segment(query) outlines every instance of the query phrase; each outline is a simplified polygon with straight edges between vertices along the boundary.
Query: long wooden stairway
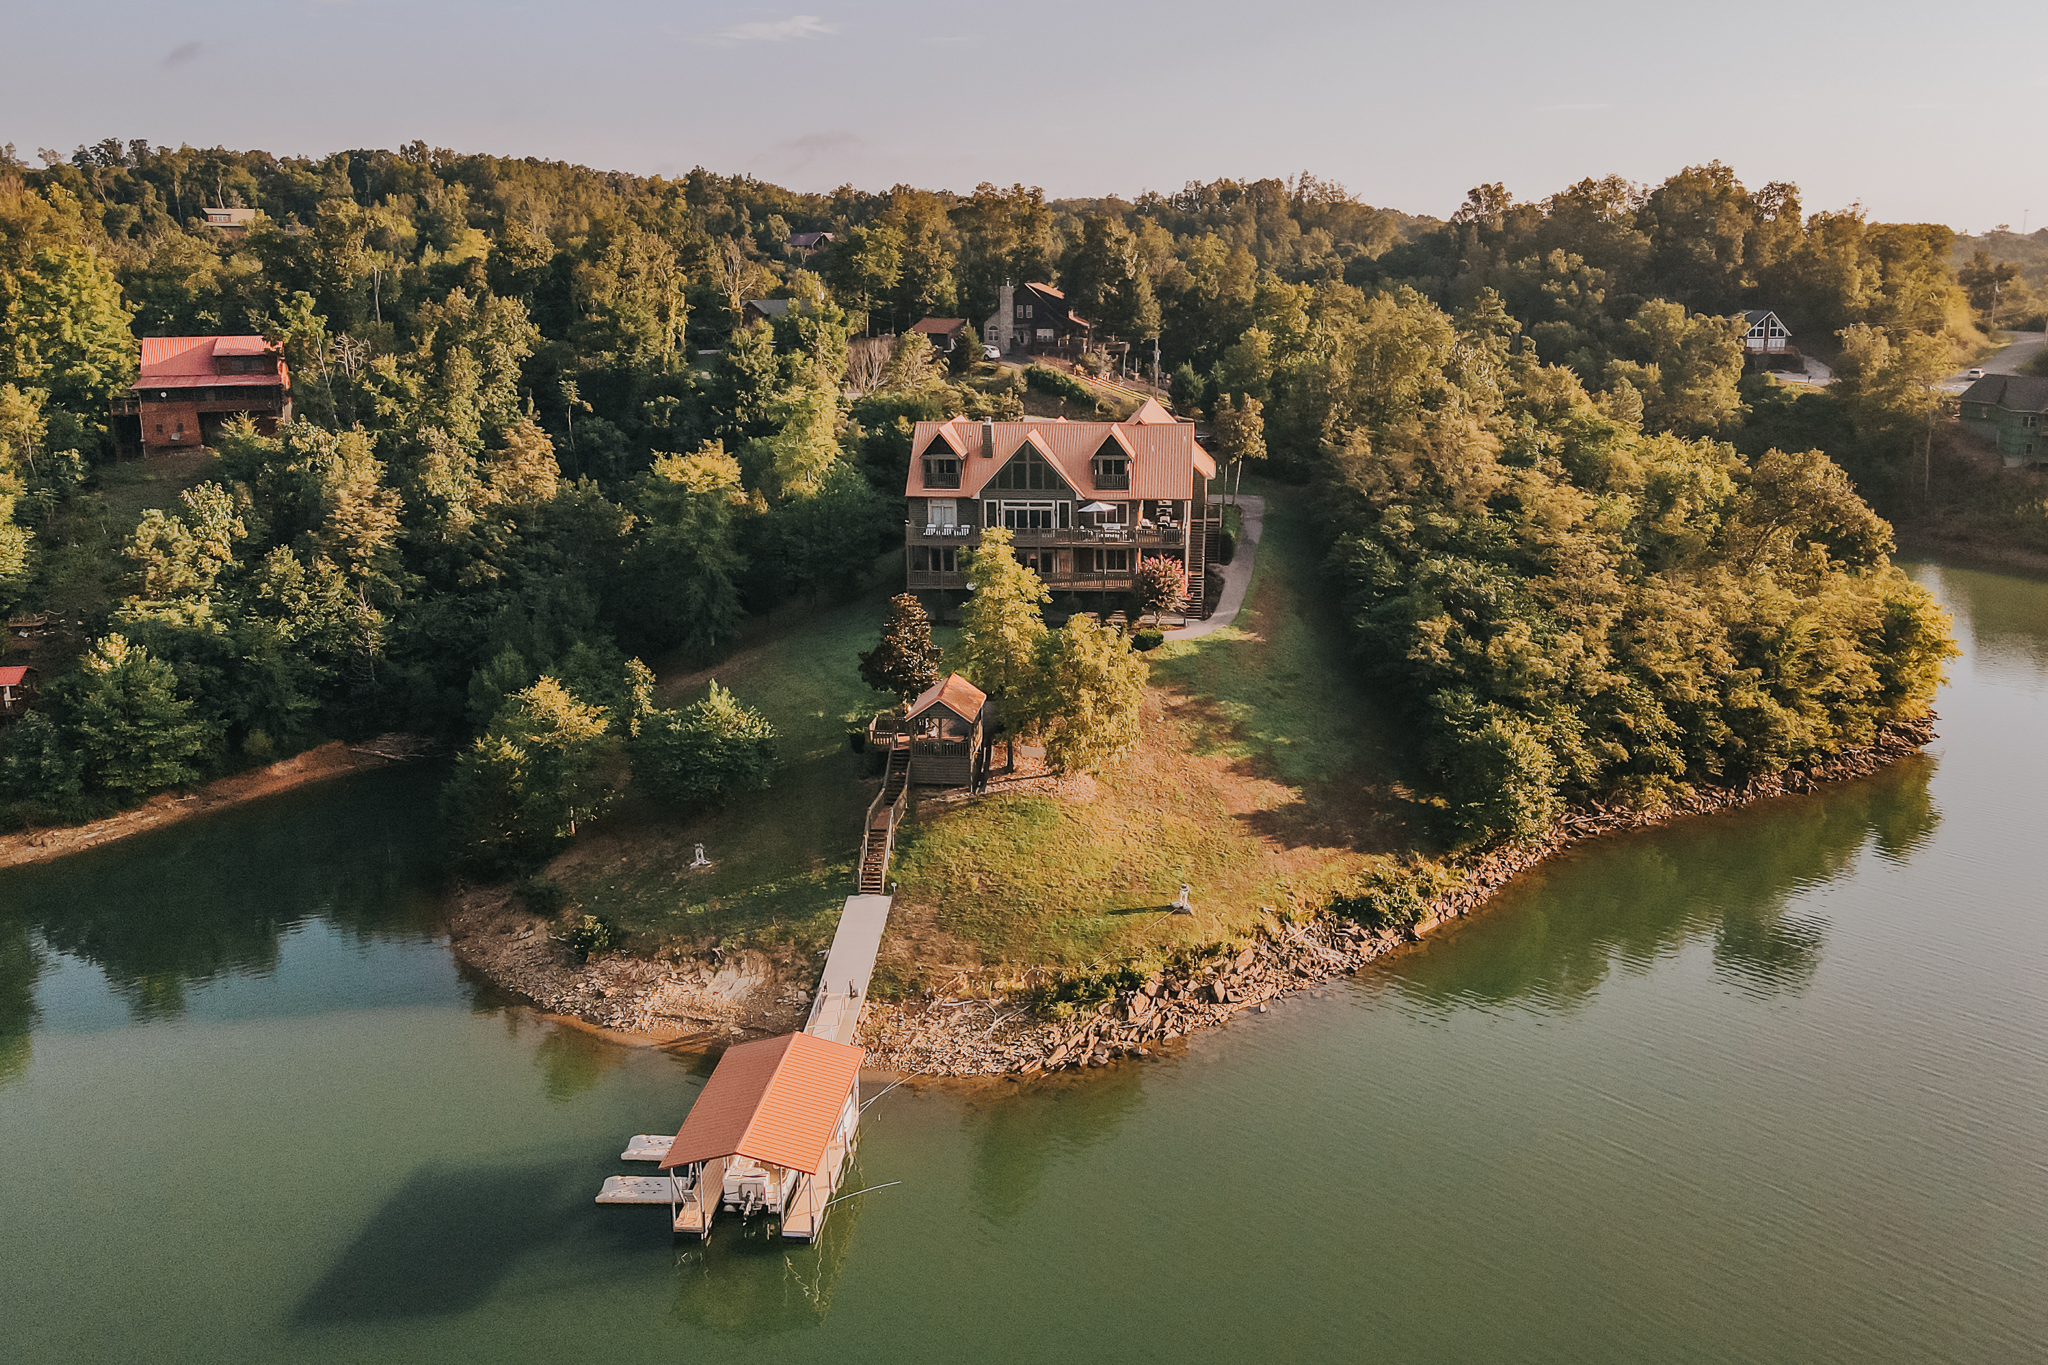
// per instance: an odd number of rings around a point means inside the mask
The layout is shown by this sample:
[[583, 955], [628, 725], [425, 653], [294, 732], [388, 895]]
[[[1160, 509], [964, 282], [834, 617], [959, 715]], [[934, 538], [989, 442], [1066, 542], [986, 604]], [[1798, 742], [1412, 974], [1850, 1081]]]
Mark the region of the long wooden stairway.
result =
[[861, 894], [883, 894], [897, 825], [907, 804], [909, 781], [910, 744], [908, 736], [899, 736], [892, 744], [887, 757], [882, 788], [868, 812], [860, 861], [858, 889]]

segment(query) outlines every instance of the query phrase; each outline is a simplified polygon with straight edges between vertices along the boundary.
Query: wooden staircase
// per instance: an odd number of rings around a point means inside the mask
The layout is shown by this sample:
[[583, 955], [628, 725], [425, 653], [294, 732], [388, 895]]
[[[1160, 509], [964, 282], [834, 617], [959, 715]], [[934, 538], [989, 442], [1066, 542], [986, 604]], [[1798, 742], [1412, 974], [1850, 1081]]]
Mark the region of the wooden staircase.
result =
[[893, 851], [894, 833], [907, 804], [909, 781], [910, 745], [908, 735], [894, 738], [887, 756], [882, 788], [869, 810], [865, 828], [858, 877], [858, 891], [863, 894], [885, 894], [889, 859]]

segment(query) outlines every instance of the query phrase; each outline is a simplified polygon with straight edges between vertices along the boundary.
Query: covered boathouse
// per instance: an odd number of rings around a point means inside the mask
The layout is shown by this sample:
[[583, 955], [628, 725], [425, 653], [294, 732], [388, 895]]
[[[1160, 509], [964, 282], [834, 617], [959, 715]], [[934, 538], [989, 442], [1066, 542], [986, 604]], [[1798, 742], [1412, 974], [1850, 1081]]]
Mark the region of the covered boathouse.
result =
[[865, 1049], [800, 1032], [733, 1046], [724, 1053], [658, 1167], [669, 1176], [672, 1230], [709, 1239], [712, 1222], [722, 1208], [750, 1217], [762, 1213], [778, 1216], [785, 1239], [814, 1241], [855, 1145], [859, 1112], [859, 1073]]

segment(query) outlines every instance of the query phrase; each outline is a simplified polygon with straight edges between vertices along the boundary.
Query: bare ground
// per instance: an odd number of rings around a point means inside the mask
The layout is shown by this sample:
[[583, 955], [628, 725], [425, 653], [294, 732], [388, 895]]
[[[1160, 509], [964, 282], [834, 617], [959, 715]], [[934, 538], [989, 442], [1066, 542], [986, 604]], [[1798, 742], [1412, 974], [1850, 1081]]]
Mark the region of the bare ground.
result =
[[135, 808], [85, 825], [34, 829], [0, 837], [0, 868], [46, 862], [175, 823], [346, 774], [380, 767], [414, 757], [424, 746], [413, 736], [387, 735], [356, 746], [336, 740], [264, 767], [217, 780], [190, 792], [163, 792]]

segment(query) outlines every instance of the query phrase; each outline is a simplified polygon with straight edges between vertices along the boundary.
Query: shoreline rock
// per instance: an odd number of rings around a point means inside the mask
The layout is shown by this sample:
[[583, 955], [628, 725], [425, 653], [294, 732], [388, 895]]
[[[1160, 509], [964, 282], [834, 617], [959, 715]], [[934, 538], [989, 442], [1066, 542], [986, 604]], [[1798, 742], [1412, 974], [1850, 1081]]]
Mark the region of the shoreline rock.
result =
[[[1493, 848], [1464, 868], [1458, 885], [1427, 903], [1414, 926], [1376, 930], [1327, 911], [1301, 923], [1270, 916], [1249, 945], [1184, 969], [1162, 972], [1072, 1020], [1036, 1018], [1029, 1004], [999, 996], [946, 997], [915, 1003], [870, 1005], [857, 1034], [875, 1068], [921, 1078], [1023, 1077], [1094, 1067], [1174, 1049], [1199, 1030], [1221, 1026], [1245, 1011], [1263, 1011], [1269, 1001], [1348, 975], [1485, 906], [1521, 873], [1584, 841], [1742, 807], [1878, 772], [1926, 746], [1935, 736], [1932, 713], [1923, 722], [1887, 728], [1868, 746], [1729, 787], [1700, 787], [1680, 801], [1649, 811], [1593, 805], [1571, 811], [1537, 841]], [[546, 1012], [575, 1019], [635, 1042], [705, 1047], [802, 1028], [817, 964], [745, 950], [699, 957], [666, 953], [650, 959], [613, 954], [580, 965], [547, 934], [548, 921], [525, 910], [507, 888], [460, 889], [448, 916], [451, 947], [467, 965]]]

